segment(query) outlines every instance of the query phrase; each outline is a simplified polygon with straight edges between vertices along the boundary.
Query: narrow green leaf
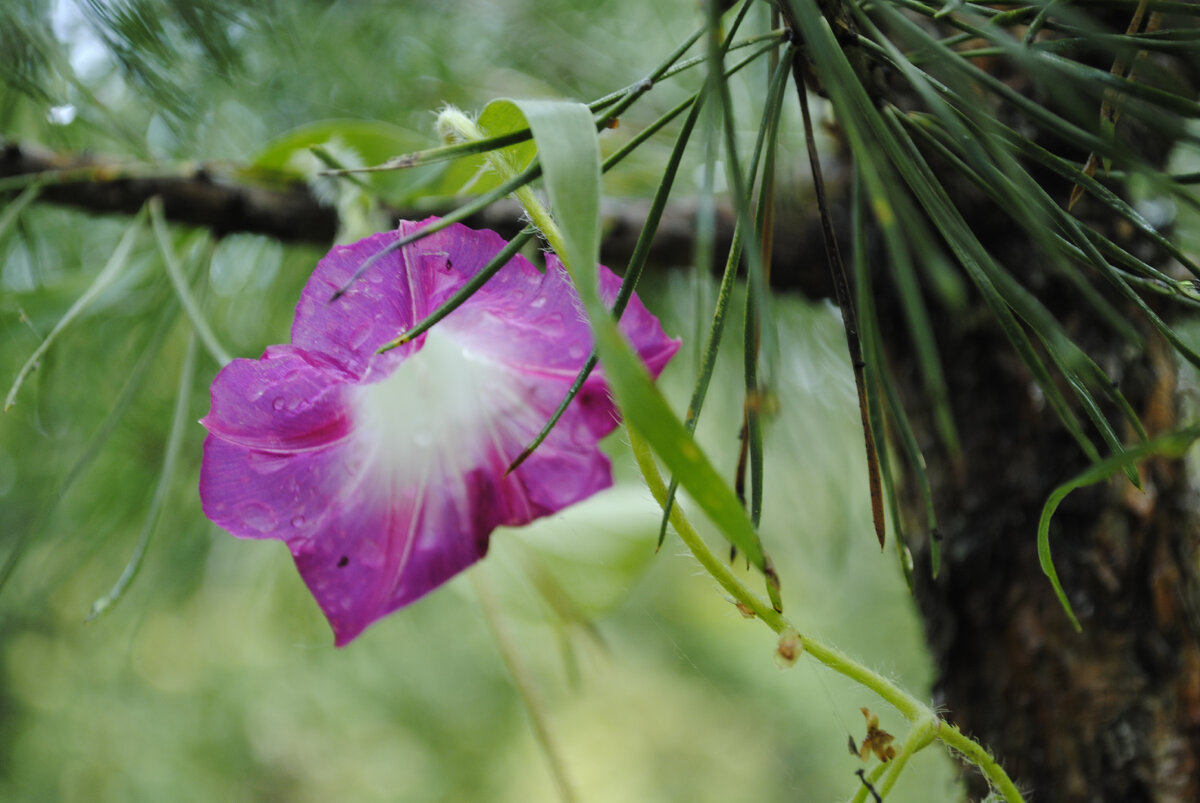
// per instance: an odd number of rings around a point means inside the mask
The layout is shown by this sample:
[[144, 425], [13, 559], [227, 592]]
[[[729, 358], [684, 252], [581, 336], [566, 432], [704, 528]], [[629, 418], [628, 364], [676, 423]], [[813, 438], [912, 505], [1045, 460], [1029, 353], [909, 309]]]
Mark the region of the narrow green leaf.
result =
[[[651, 246], [683, 155], [683, 148], [690, 137], [707, 93], [702, 89], [647, 126], [628, 142], [603, 161], [602, 172], [608, 171], [682, 112], [691, 109], [677, 137], [677, 143], [667, 164], [628, 264], [612, 309], [612, 314], [619, 319], [636, 287], [649, 255]], [[560, 404], [541, 430], [509, 466], [507, 472], [515, 470], [542, 444], [583, 386], [599, 361], [593, 349]], [[726, 77], [733, 75], [765, 53], [765, 48], [735, 64], [725, 73]], [[711, 169], [706, 175], [711, 176]]]
[[[737, 267], [741, 257], [745, 228], [740, 219], [735, 228], [705, 345], [701, 350], [701, 362], [685, 422], [690, 432], [694, 431], [706, 397], [722, 335], [727, 311], [737, 273]], [[765, 145], [773, 149], [786, 75], [786, 62], [777, 72], [770, 85], [763, 118], [752, 156], [749, 172], [752, 177], [758, 173], [758, 165]], [[659, 540], [661, 547], [678, 483], [673, 477], [667, 495]], [[759, 208], [763, 206], [763, 199], [759, 198]], [[710, 236], [706, 245], [711, 248]], [[711, 224], [707, 231], [711, 235]]]
[[[533, 134], [545, 176], [545, 188], [562, 235], [565, 252], [558, 255], [577, 276], [588, 279], [578, 290], [585, 305], [591, 300], [599, 300], [596, 267], [599, 258], [601, 157], [594, 121], [589, 110], [582, 104], [558, 101], [534, 100], [506, 101], [501, 99], [488, 105], [502, 108], [509, 106], [525, 117]], [[602, 316], [605, 323], [612, 323], [607, 314]]]
[[482, 210], [520, 188], [526, 186], [541, 175], [541, 166], [535, 162], [527, 167], [524, 171], [508, 180], [501, 185], [474, 199], [437, 220], [428, 223], [419, 230], [393, 241], [365, 260], [344, 285], [332, 294], [330, 301], [336, 301], [365, 273], [380, 259], [392, 252], [461, 221]]
[[[708, 66], [708, 85], [718, 101], [715, 111], [721, 123], [725, 150], [725, 167], [739, 226], [748, 234], [743, 240], [743, 251], [747, 264], [748, 287], [744, 323], [744, 379], [745, 393], [742, 453], [739, 462], [737, 486], [741, 489], [744, 461], [748, 459], [750, 478], [749, 510], [751, 522], [757, 527], [761, 515], [764, 470], [762, 428], [759, 410], [764, 392], [759, 379], [759, 359], [765, 350], [769, 361], [775, 352], [773, 328], [761, 325], [770, 320], [769, 299], [766, 290], [766, 269], [759, 240], [752, 234], [755, 230], [749, 187], [741, 165], [735, 129], [734, 110], [728, 82], [723, 79], [723, 63], [729, 39], [721, 35], [720, 10], [716, 3], [709, 3], [707, 48]], [[760, 135], [778, 119], [774, 111], [782, 100], [782, 92], [791, 62], [789, 58], [780, 62], [772, 79], [764, 114], [774, 118], [760, 125]], [[741, 23], [750, 6], [746, 1], [739, 9], [733, 24], [734, 30]]]
[[874, 303], [873, 285], [868, 255], [871, 251], [865, 224], [866, 204], [860, 174], [856, 171], [852, 190], [851, 231], [857, 296], [863, 339], [870, 421], [876, 440], [881, 473], [889, 510], [896, 533], [897, 557], [911, 593], [913, 589], [913, 565], [904, 530], [904, 521], [899, 511], [896, 482], [892, 470], [888, 446], [888, 419], [880, 399], [885, 399], [911, 470], [917, 477], [925, 505], [927, 519], [932, 576], [936, 578], [940, 570], [940, 542], [931, 491], [922, 455], [888, 370], [880, 325]]
[[606, 109], [598, 121], [598, 127], [603, 128], [611, 124], [644, 94], [652, 89], [656, 82], [663, 79], [670, 69], [675, 66], [684, 53], [693, 46], [703, 34], [705, 28], [701, 27], [685, 40], [645, 78], [622, 91], [616, 98], [613, 106]]
[[41, 183], [35, 182], [28, 185], [17, 198], [7, 204], [0, 216], [0, 242], [2, 242], [9, 229], [17, 220], [26, 207], [36, 199], [42, 188]]
[[379, 348], [378, 353], [385, 352], [414, 340], [459, 307], [511, 260], [535, 235], [537, 231], [527, 226], [456, 292], [431, 313], [397, 337]]
[[148, 202], [152, 226], [163, 258], [167, 273], [183, 307], [210, 356], [221, 366], [228, 364], [233, 359], [220, 343], [195, 299], [183, 276], [178, 260], [173, 248], [163, 212], [161, 199], [156, 196]]
[[[1099, 454], [1082, 429], [1078, 420], [1050, 375], [1013, 313], [1016, 308], [1023, 317], [1045, 333], [1044, 338], [1054, 338], [1054, 345], [1070, 349], [1073, 345], [1064, 334], [1058, 337], [1060, 327], [1044, 308], [1004, 270], [996, 264], [962, 217], [912, 141], [894, 121], [896, 128], [892, 136], [881, 140], [887, 149], [900, 148], [900, 157], [892, 160], [930, 219], [978, 289], [1012, 345], [1033, 374], [1051, 406], [1090, 459], [1099, 460]], [[1072, 353], [1072, 365], [1081, 353], [1076, 347]]]
[[194, 332], [189, 335], [180, 374], [174, 411], [159, 477], [140, 533], [128, 563], [109, 592], [94, 602], [86, 620], [91, 621], [111, 609], [122, 596], [139, 571], [151, 536], [159, 519], [160, 512], [171, 488], [188, 421], [188, 406], [194, 381], [197, 336]]
[[[1103, 155], [1121, 164], [1137, 163], [1129, 150], [1117, 141], [1100, 137], [1084, 129], [1017, 91], [1003, 82], [947, 48], [890, 5], [884, 4], [877, 7], [893, 29], [911, 37], [938, 57], [935, 63], [946, 66], [1020, 110], [1048, 131], [1080, 147]], [[974, 27], [952, 18], [950, 22], [983, 38], [989, 39], [1006, 48], [1008, 55], [1037, 75], [1042, 66], [1036, 59], [1038, 52], [1021, 46], [1005, 33]], [[915, 0], [894, 0], [896, 6], [932, 14], [933, 9]], [[1057, 75], [1039, 78], [1044, 85], [1048, 80], [1052, 85]]]
[[864, 380], [868, 410], [868, 423], [873, 434], [883, 490], [895, 535], [894, 539], [899, 563], [909, 591], [913, 593], [913, 568], [902, 516], [899, 511], [896, 482], [892, 470], [886, 419], [880, 400], [882, 382], [887, 382], [885, 356], [879, 333], [880, 326], [875, 311], [868, 255], [870, 248], [867, 237], [861, 177], [856, 172], [852, 187], [851, 212], [851, 251], [855, 277], [856, 302], [862, 339], [864, 366]]
[[[889, 245], [891, 253], [905, 260], [908, 250], [898, 235], [899, 230], [909, 234], [924, 227], [914, 225], [908, 199], [895, 197], [897, 168], [909, 184], [918, 177], [908, 169], [909, 156], [891, 133], [854, 69], [812, 0], [790, 0], [792, 17], [810, 48], [810, 54], [826, 86], [862, 174], [876, 219], [882, 230], [897, 233]], [[917, 334], [921, 347], [923, 372], [934, 399], [940, 399], [936, 416], [941, 436], [952, 448], [957, 442], [936, 350], [927, 338]], [[909, 308], [918, 322], [913, 325], [920, 329], [920, 310], [914, 305]], [[1018, 337], [1019, 328], [1013, 323], [1005, 330]], [[906, 225], [896, 230], [897, 216], [906, 220]], [[957, 257], [964, 252], [951, 246]]]
[[560, 256], [572, 277], [592, 327], [607, 381], [628, 424], [646, 438], [722, 532], [761, 570], [767, 566], [757, 535], [744, 509], [673, 413], [642, 364], [624, 340], [598, 292], [596, 269], [599, 239], [600, 156], [595, 127], [588, 107], [576, 103], [545, 101], [515, 102], [526, 116], [538, 146], [539, 158], [545, 172], [546, 190], [561, 229], [563, 247]]
[[[1126, 220], [1182, 264], [1195, 276], [1200, 277], [1200, 266], [1174, 242], [1164, 236], [1133, 207], [1093, 177], [1084, 173], [1079, 167], [1021, 136], [1006, 126], [1000, 126], [1001, 130], [1013, 146], [1029, 157], [1079, 186], [1111, 210]], [[1152, 268], [1147, 275], [1163, 281], [1172, 281], [1164, 274]]]
[[[938, 140], [926, 139], [932, 146], [989, 195], [1037, 240], [1043, 242], [1046, 254], [1062, 252], [1065, 238], [1082, 252], [1083, 261], [1093, 266], [1130, 301], [1141, 310], [1146, 317], [1184, 357], [1199, 365], [1200, 358], [1172, 331], [1104, 258], [1085, 232], [1084, 227], [1064, 210], [1006, 153], [1000, 156], [1012, 166], [1008, 173], [1014, 180], [1010, 182], [993, 170], [981, 177], [950, 151], [954, 137]], [[1050, 355], [1080, 399], [1085, 411], [1114, 453], [1119, 455], [1124, 447], [1090, 393], [1089, 386], [1097, 388], [1112, 400], [1140, 433], [1142, 424], [1126, 399], [1089, 357], [1074, 345], [1047, 311], [1006, 273], [995, 278], [1007, 302], [1032, 325], [1047, 345]], [[1095, 291], [1086, 277], [1074, 269], [1071, 261], [1060, 261], [1056, 264], [1119, 334], [1134, 343], [1140, 343], [1140, 337], [1121, 313]], [[1056, 225], [1062, 235], [1050, 235], [1045, 225], [1047, 221]], [[913, 127], [918, 133], [927, 134], [937, 131], [936, 127]], [[910, 121], [907, 116], [892, 114], [891, 120]], [[1137, 486], [1138, 478], [1130, 468], [1129, 479]], [[974, 139], [987, 139], [986, 132], [979, 132]]]
[[[665, 168], [625, 273], [611, 312], [619, 320], [634, 290], [644, 268], [654, 236], [657, 230], [685, 150], [704, 102], [704, 91], [693, 96], [688, 115], [685, 119]], [[598, 362], [594, 348], [561, 403], [538, 434], [515, 459], [506, 471], [512, 472], [541, 445], [583, 386]], [[627, 151], [622, 150], [607, 159], [601, 168], [605, 171]]]
[[[101, 423], [60, 481], [54, 497], [56, 503], [64, 499], [78, 478], [84, 474], [102, 450], [118, 425], [130, 408], [137, 394], [141, 390], [168, 331], [177, 318], [180, 310], [176, 296], [171, 291], [161, 306], [163, 311], [148, 338], [144, 349], [134, 366], [128, 372], [118, 396], [113, 402]], [[49, 504], [42, 507], [34, 521], [17, 534], [0, 564], [0, 592], [5, 587], [34, 537], [44, 531], [45, 524], [56, 508]]]
[[[701, 363], [685, 419], [685, 426], [690, 434], [694, 433], [707, 395], [725, 326], [726, 318], [737, 276], [737, 267], [741, 257], [742, 228], [736, 226], [719, 289], [707, 338], [701, 353]], [[663, 506], [663, 511], [658, 540], [658, 549], [664, 541], [679, 483], [678, 479], [672, 475]]]
[[90, 285], [72, 305], [20, 369], [15, 380], [6, 397], [4, 409], [6, 413], [14, 404], [18, 391], [26, 378], [38, 365], [40, 360], [64, 329], [77, 319], [96, 298], [109, 287], [126, 266], [136, 240], [143, 230], [143, 219], [145, 215], [145, 207], [139, 212], [123, 235], [109, 260]]
[[[924, 227], [915, 227], [907, 214], [902, 218], [893, 214], [878, 216], [877, 221], [888, 254], [892, 280], [898, 291], [908, 327], [909, 335], [913, 342], [925, 392], [933, 407], [935, 424], [942, 441], [951, 455], [957, 455], [961, 448], [949, 402], [949, 396], [933, 326], [924, 299], [913, 262], [913, 253], [918, 254], [927, 269], [938, 270], [939, 260], [933, 257], [939, 250], [923, 235]], [[940, 276], [942, 285], [957, 282], [957, 277]], [[960, 287], [950, 290], [951, 296], [961, 296], [964, 291]]]
[[1043, 507], [1038, 526], [1038, 551], [1041, 568], [1050, 581], [1063, 608], [1077, 631], [1082, 629], [1058, 577], [1052, 558], [1049, 539], [1052, 517], [1064, 498], [1074, 490], [1101, 482], [1151, 456], [1174, 458], [1182, 457], [1200, 435], [1200, 426], [1193, 426], [1152, 440], [1127, 449], [1123, 454], [1109, 458], [1094, 464], [1071, 480], [1055, 489]]

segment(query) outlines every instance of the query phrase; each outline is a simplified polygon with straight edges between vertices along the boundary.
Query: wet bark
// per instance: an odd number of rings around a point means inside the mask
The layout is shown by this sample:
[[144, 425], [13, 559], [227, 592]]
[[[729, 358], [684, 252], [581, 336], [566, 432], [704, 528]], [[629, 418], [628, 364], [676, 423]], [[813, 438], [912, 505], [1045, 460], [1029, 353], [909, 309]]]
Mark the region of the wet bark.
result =
[[[1068, 496], [1050, 529], [1055, 564], [1084, 630], [1074, 631], [1040, 568], [1036, 548], [1037, 522], [1049, 493], [1087, 467], [1085, 459], [985, 311], [940, 321], [940, 338], [954, 413], [963, 440], [964, 458], [958, 463], [941, 454], [928, 425], [923, 436], [939, 517], [943, 559], [940, 577], [931, 577], [926, 542], [916, 545], [916, 594], [937, 668], [935, 700], [947, 717], [991, 749], [1022, 789], [1037, 801], [1200, 801], [1200, 578], [1200, 506], [1189, 474], [1182, 461], [1150, 460], [1143, 467], [1144, 494], [1122, 477]], [[1148, 334], [1144, 350], [1131, 347], [1076, 311], [1062, 293], [1057, 312], [1128, 397], [1152, 435], [1172, 429], [1179, 415], [1176, 359], [1158, 337]], [[912, 400], [920, 399], [914, 370], [900, 367]], [[967, 782], [974, 798], [985, 796], [982, 778]]]
[[[1142, 466], [1143, 493], [1122, 477], [1072, 493], [1061, 505], [1050, 527], [1054, 564], [1084, 630], [1076, 633], [1039, 565], [1036, 538], [1040, 513], [1053, 490], [1089, 465], [980, 299], [962, 314], [949, 315], [930, 299], [952, 409], [963, 445], [961, 460], [946, 454], [935, 432], [896, 298], [878, 298], [890, 356], [925, 454], [939, 519], [942, 556], [940, 576], [931, 576], [923, 509], [910, 494], [916, 594], [936, 668], [935, 701], [949, 719], [991, 749], [1030, 800], [1060, 803], [1180, 803], [1200, 800], [1200, 495], [1184, 460], [1151, 459]], [[1125, 394], [1151, 437], [1182, 425], [1178, 359], [1163, 339], [1114, 293], [1107, 297], [1139, 327], [1143, 342], [1132, 345], [1089, 311], [1088, 303], [1047, 268], [1048, 261], [1001, 210], [981, 201], [981, 194], [946, 169], [941, 173], [969, 225], [994, 258], [1031, 290]], [[1151, 164], [1164, 164], [1172, 143], [1126, 117], [1122, 131]], [[1074, 212], [1117, 241], [1130, 233], [1104, 208], [1083, 203]], [[1170, 70], [1180, 82], [1196, 87], [1196, 64], [1178, 62]], [[1041, 144], [1079, 163], [1086, 157], [1070, 144], [1051, 140]], [[1065, 200], [1072, 187], [1054, 176], [1038, 176], [1044, 187]], [[988, 794], [981, 776], [966, 780], [972, 800]], [[1127, 241], [1147, 261], [1164, 267], [1169, 260]], [[1102, 440], [1076, 409], [1091, 439], [1106, 453]], [[1137, 440], [1132, 427], [1116, 427], [1124, 443]], [[1025, 80], [1013, 84], [1048, 105]], [[888, 294], [892, 284], [881, 274], [875, 287]], [[1109, 421], [1121, 421], [1120, 413], [1107, 408]]]

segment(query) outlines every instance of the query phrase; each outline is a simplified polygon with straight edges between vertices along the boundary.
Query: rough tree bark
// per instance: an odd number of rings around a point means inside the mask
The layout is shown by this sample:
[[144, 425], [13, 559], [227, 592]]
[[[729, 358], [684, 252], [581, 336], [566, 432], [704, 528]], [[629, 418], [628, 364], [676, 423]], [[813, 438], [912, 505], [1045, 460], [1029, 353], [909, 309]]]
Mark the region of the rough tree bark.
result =
[[[941, 576], [931, 578], [926, 548], [917, 549], [916, 592], [937, 668], [936, 699], [950, 719], [991, 748], [1020, 786], [1038, 801], [1194, 801], [1200, 799], [1200, 580], [1197, 570], [1200, 508], [1190, 475], [1181, 461], [1151, 460], [1143, 468], [1144, 495], [1122, 478], [1069, 496], [1055, 518], [1051, 536], [1056, 567], [1084, 629], [1076, 634], [1039, 567], [1035, 537], [1039, 515], [1051, 490], [1085, 468], [1085, 460], [987, 314], [975, 314], [942, 320], [940, 333], [953, 410], [963, 438], [964, 458], [959, 464], [941, 456], [928, 426], [924, 438], [943, 539]], [[1151, 434], [1172, 429], [1179, 416], [1175, 357], [1152, 335], [1143, 354], [1095, 336], [1095, 325], [1076, 319], [1072, 326], [1136, 406]], [[915, 373], [910, 365], [905, 372], [916, 400]], [[980, 778], [968, 783], [974, 795], [984, 795]]]
[[[935, 695], [952, 720], [987, 744], [1033, 800], [1181, 803], [1200, 799], [1200, 498], [1186, 462], [1152, 459], [1143, 466], [1144, 495], [1122, 477], [1070, 495], [1058, 511], [1051, 532], [1054, 562], [1084, 630], [1075, 633], [1039, 566], [1036, 544], [1037, 522], [1050, 491], [1086, 468], [1086, 461], [981, 303], [967, 313], [937, 323], [954, 416], [963, 440], [964, 459], [958, 464], [941, 453], [929, 425], [922, 434], [943, 536], [941, 576], [932, 579], [925, 549], [917, 550], [917, 596], [938, 671]], [[1086, 310], [1087, 304], [1045, 269], [1046, 261], [1032, 243], [1016, 235], [995, 209], [974, 204], [973, 229], [1001, 264], [1020, 267], [1022, 282], [1032, 289], [1129, 399], [1152, 437], [1181, 425], [1177, 357], [1149, 325], [1141, 326], [1144, 348], [1133, 347]], [[1092, 224], [1119, 237], [1119, 226], [1094, 208]], [[920, 405], [914, 366], [902, 367], [911, 399]], [[1157, 142], [1151, 160], [1164, 160], [1169, 143]], [[976, 777], [968, 785], [977, 797], [986, 792]], [[1142, 321], [1137, 311], [1126, 309], [1130, 321]], [[1126, 427], [1126, 443], [1136, 436]]]
[[[964, 456], [959, 461], [946, 454], [937, 437], [893, 285], [885, 274], [874, 283], [884, 333], [894, 334], [887, 346], [926, 456], [939, 519], [943, 558], [939, 577], [931, 577], [927, 534], [915, 544], [915, 591], [936, 666], [935, 701], [957, 725], [990, 748], [1031, 800], [1060, 802], [1175, 803], [1200, 800], [1200, 498], [1185, 461], [1149, 460], [1142, 468], [1144, 495], [1123, 478], [1071, 494], [1059, 509], [1050, 533], [1056, 567], [1084, 629], [1076, 634], [1039, 565], [1036, 538], [1039, 517], [1050, 492], [1086, 468], [1086, 461], [978, 296], [963, 314], [950, 315], [929, 302]], [[1086, 311], [1086, 304], [1047, 268], [1047, 260], [1005, 215], [947, 171], [946, 175], [968, 224], [999, 264], [1018, 268], [1019, 276], [1122, 390], [1153, 437], [1181, 425], [1177, 358], [1150, 326], [1143, 326], [1144, 348], [1132, 347]], [[1171, 144], [1140, 130], [1133, 135], [1151, 162], [1163, 163]], [[1122, 229], [1100, 209], [1091, 223], [1118, 238]], [[925, 512], [913, 494], [910, 533], [921, 533]], [[973, 799], [988, 794], [982, 778], [973, 775], [966, 781]], [[1082, 161], [1066, 142], [1047, 145]], [[1184, 71], [1195, 87], [1194, 65]], [[1065, 200], [1070, 185], [1057, 187]], [[1130, 321], [1144, 320], [1130, 308]], [[1134, 432], [1119, 433], [1129, 443]]]

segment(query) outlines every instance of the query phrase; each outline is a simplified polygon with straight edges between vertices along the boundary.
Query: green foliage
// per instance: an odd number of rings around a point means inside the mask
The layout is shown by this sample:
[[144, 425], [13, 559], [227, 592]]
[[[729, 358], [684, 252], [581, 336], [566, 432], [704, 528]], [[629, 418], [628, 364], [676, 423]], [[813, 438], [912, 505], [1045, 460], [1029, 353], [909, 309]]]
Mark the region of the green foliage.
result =
[[1149, 457], [1179, 458], [1186, 455], [1196, 439], [1200, 437], [1200, 427], [1193, 426], [1162, 436], [1138, 445], [1127, 452], [1100, 462], [1055, 489], [1046, 502], [1038, 523], [1038, 550], [1041, 567], [1051, 583], [1064, 610], [1076, 630], [1083, 629], [1060, 582], [1052, 559], [1049, 538], [1053, 515], [1065, 497], [1075, 490], [1107, 480], [1119, 472], [1126, 471], [1137, 463]]
[[[734, 14], [671, 3], [254, 3], [235, 0], [12, 3], [0, 16], [0, 136], [139, 159], [221, 163], [220, 176], [266, 188], [301, 180], [338, 214], [343, 240], [386, 225], [386, 206], [463, 202], [440, 226], [516, 191], [534, 224], [510, 249], [514, 252], [539, 232], [569, 267], [597, 339], [596, 353], [626, 420], [689, 495], [678, 504], [705, 512], [700, 534], [723, 538], [764, 575], [776, 611], [786, 598], [801, 630], [834, 632], [858, 653], [894, 661], [909, 687], [927, 682], [912, 613], [895, 571], [862, 552], [871, 527], [860, 480], [879, 467], [904, 577], [912, 577], [908, 541], [928, 537], [937, 572], [937, 520], [923, 457], [887, 360], [896, 348], [912, 349], [945, 452], [959, 452], [933, 321], [980, 298], [1093, 468], [1052, 495], [1038, 533], [1044, 568], [1066, 605], [1049, 553], [1049, 514], [1070, 489], [1122, 470], [1135, 483], [1137, 458], [1185, 449], [1195, 431], [1126, 447], [1122, 432], [1146, 436], [1129, 402], [1031, 287], [1026, 273], [991, 254], [961, 202], [958, 182], [974, 187], [1103, 324], [1138, 346], [1131, 308], [1191, 363], [1200, 364], [1157, 302], [1196, 305], [1194, 244], [1165, 235], [1143, 210], [1147, 200], [1196, 213], [1193, 178], [1161, 170], [1120, 135], [1119, 116], [1161, 141], [1194, 144], [1199, 105], [1141, 53], [1194, 57], [1195, 41], [1162, 30], [1117, 30], [1077, 4], [1037, 3], [1004, 10], [964, 1], [938, 9], [915, 0], [743, 2]], [[151, 202], [152, 239], [139, 226], [39, 208], [36, 182], [0, 211], [0, 363], [22, 395], [0, 427], [0, 512], [6, 704], [14, 709], [0, 796], [160, 800], [188, 789], [204, 799], [395, 799], [531, 799], [549, 795], [506, 682], [461, 582], [383, 624], [348, 652], [330, 656], [315, 611], [273, 549], [209, 536], [194, 495], [205, 387], [217, 365], [285, 339], [291, 308], [317, 253], [250, 236], [168, 230], [158, 202]], [[743, 653], [772, 649], [708, 614], [732, 609], [665, 559], [651, 560], [659, 514], [628, 485], [556, 521], [502, 536], [485, 566], [561, 721], [565, 757], [587, 799], [791, 799], [790, 777], [813, 800], [856, 788], [841, 736], [863, 690], [827, 689], [825, 674], [780, 682], [747, 668]], [[717, 196], [733, 210], [738, 232], [714, 306], [695, 303], [673, 326], [709, 335], [659, 388], [645, 374], [594, 288], [603, 195], [654, 194], [621, 294], [629, 298], [671, 194], [699, 196], [696, 264], [706, 273]], [[852, 165], [851, 271], [858, 293], [843, 298], [850, 360], [833, 315], [768, 292], [773, 197], [801, 195], [789, 173], [806, 139], [786, 98], [789, 78], [826, 96], [833, 137], [809, 132], [809, 144]], [[483, 110], [466, 142], [436, 142], [432, 112], [447, 105]], [[712, 295], [709, 279], [670, 277], [645, 295], [665, 309]], [[874, 299], [892, 284], [908, 325], [903, 345], [886, 339]], [[945, 770], [903, 760], [870, 776], [929, 799], [910, 774]], [[900, 529], [897, 493], [911, 480], [926, 514], [923, 534]], [[905, 743], [914, 753], [933, 739], [933, 713], [897, 705], [914, 722]], [[984, 751], [948, 726], [936, 736], [1001, 779]], [[874, 690], [892, 684], [837, 654], [828, 664]], [[131, 602], [80, 633], [77, 622], [96, 599], [97, 613], [126, 595]], [[980, 64], [998, 58], [1021, 76], [1021, 91]], [[827, 703], [836, 713], [811, 734], [798, 725]], [[1105, 215], [1129, 224], [1132, 240], [1092, 223]], [[1092, 213], [1077, 217], [1063, 201], [1074, 185]], [[37, 761], [67, 732], [66, 761]], [[845, 363], [862, 368], [857, 402]], [[1137, 4], [1109, 3], [1119, 18]]]
[[[344, 119], [336, 119], [304, 124], [274, 138], [260, 150], [244, 174], [251, 178], [282, 181], [293, 180], [317, 180], [317, 173], [331, 167], [357, 167], [384, 162], [393, 155], [416, 150], [428, 140], [426, 136], [383, 121]], [[416, 194], [437, 194], [424, 186], [437, 177], [437, 173], [409, 171], [372, 174], [366, 178], [370, 185], [367, 189], [372, 195], [394, 205], [400, 205], [413, 199]], [[314, 153], [314, 148], [321, 148], [339, 161], [337, 165], [324, 163]], [[333, 179], [323, 179], [328, 183], [333, 183]]]

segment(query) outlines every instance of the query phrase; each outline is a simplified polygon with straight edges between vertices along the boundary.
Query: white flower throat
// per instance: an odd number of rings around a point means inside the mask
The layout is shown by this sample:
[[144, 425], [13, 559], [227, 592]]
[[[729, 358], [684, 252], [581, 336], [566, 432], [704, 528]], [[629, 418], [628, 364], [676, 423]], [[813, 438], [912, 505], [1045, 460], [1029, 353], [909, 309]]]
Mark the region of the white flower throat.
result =
[[427, 474], [431, 463], [443, 468], [476, 466], [483, 449], [499, 449], [497, 421], [510, 418], [523, 406], [513, 370], [459, 344], [451, 334], [435, 330], [427, 334], [422, 349], [407, 359], [385, 380], [361, 386], [357, 417], [360, 436], [370, 441], [375, 455], [375, 470], [394, 480]]

